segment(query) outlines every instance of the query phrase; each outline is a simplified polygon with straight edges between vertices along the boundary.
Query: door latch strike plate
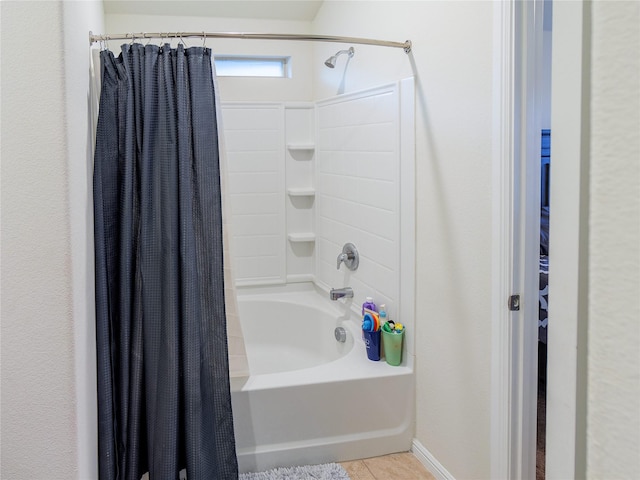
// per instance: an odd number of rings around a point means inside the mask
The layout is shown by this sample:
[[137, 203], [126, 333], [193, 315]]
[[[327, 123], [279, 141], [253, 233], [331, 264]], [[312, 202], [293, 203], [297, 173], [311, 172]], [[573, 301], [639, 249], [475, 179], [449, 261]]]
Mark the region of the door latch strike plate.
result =
[[509, 298], [509, 310], [512, 311], [519, 311], [520, 309], [520, 295], [511, 295]]

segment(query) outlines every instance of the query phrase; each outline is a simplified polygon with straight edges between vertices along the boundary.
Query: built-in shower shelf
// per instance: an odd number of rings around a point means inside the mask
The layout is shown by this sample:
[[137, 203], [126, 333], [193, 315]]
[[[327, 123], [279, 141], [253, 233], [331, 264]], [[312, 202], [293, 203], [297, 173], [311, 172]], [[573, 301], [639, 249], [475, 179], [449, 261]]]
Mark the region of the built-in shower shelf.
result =
[[315, 144], [289, 144], [288, 143], [287, 148], [292, 151], [310, 151], [315, 150]]
[[292, 233], [288, 234], [288, 240], [295, 243], [306, 242], [315, 242], [316, 237], [314, 233]]
[[315, 195], [315, 189], [313, 188], [290, 188], [286, 191], [290, 197], [314, 197]]

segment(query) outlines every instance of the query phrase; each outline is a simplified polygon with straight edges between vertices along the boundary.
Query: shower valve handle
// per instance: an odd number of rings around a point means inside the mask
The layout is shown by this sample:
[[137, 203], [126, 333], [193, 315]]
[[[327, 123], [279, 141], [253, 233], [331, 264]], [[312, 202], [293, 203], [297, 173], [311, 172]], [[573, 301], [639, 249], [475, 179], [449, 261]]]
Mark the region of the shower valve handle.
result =
[[342, 253], [338, 255], [337, 260], [337, 269], [341, 269], [340, 268], [341, 263], [344, 263], [346, 267], [350, 270], [354, 271], [358, 268], [359, 262], [359, 255], [357, 250], [354, 244], [350, 243], [347, 243], [343, 246]]

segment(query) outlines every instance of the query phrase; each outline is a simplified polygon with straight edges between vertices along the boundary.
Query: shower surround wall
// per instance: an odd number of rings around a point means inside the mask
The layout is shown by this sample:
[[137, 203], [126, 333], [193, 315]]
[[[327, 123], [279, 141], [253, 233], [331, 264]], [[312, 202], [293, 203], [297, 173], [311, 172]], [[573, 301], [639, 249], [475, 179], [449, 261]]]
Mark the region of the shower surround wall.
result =
[[[242, 286], [290, 283], [311, 280], [324, 289], [349, 286], [354, 290], [354, 305], [362, 304], [366, 296], [373, 296], [376, 302], [386, 304], [390, 317], [407, 325], [407, 350], [413, 354], [413, 300], [402, 302], [400, 296], [409, 294], [412, 259], [405, 258], [408, 277], [401, 267], [401, 243], [412, 241], [412, 207], [407, 207], [401, 215], [401, 191], [408, 195], [404, 203], [413, 204], [413, 162], [405, 159], [407, 175], [402, 176], [402, 133], [413, 132], [413, 78], [398, 83], [312, 103], [223, 103], [223, 119], [230, 174], [230, 193], [237, 285]], [[360, 252], [360, 267], [352, 273], [343, 266], [336, 268], [336, 259], [346, 242], [354, 243]], [[409, 107], [401, 108], [403, 94], [406, 101]], [[407, 228], [401, 232], [403, 220]], [[405, 251], [412, 251], [408, 243]]]
[[274, 103], [222, 103], [223, 119], [229, 171], [229, 188], [233, 230], [233, 247], [237, 286], [249, 286], [275, 284], [313, 280], [314, 239], [313, 142], [313, 104], [307, 103], [292, 104]]
[[[354, 302], [361, 304], [367, 296], [372, 296], [378, 305], [384, 303], [391, 318], [404, 321], [396, 317], [400, 278], [399, 263], [400, 218], [399, 213], [400, 170], [398, 89], [395, 85], [361, 93], [341, 96], [318, 103], [318, 250], [316, 266], [316, 281], [327, 287], [352, 286], [355, 294]], [[360, 264], [357, 271], [351, 272], [345, 267], [336, 270], [336, 258], [346, 242], [354, 243], [360, 252]]]
[[224, 104], [222, 108], [225, 140], [229, 171], [229, 198], [233, 229], [233, 248], [236, 285], [250, 285], [285, 282], [286, 274], [284, 257], [285, 253], [284, 182], [284, 110], [282, 104]]

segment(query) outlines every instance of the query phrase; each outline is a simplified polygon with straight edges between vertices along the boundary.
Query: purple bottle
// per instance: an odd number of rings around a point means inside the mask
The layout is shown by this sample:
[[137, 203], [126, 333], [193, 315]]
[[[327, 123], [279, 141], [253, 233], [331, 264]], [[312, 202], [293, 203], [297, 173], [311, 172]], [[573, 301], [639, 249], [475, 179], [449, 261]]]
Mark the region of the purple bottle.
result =
[[372, 297], [366, 297], [366, 299], [362, 306], [362, 315], [364, 315], [365, 311], [365, 309], [368, 309], [377, 312], [377, 308], [374, 302]]

